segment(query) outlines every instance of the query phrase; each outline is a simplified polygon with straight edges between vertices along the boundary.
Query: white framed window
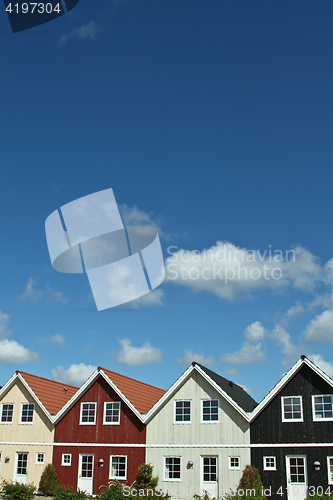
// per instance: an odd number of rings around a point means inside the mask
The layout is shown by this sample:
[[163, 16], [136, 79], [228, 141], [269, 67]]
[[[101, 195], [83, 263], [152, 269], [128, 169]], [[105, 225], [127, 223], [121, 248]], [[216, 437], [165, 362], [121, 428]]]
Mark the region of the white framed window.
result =
[[264, 456], [263, 459], [263, 470], [277, 470], [276, 467], [276, 456]]
[[16, 475], [22, 476], [26, 476], [27, 475], [28, 461], [28, 453], [21, 453], [17, 452], [16, 455]]
[[85, 425], [95, 425], [96, 423], [96, 411], [97, 403], [95, 402], [83, 402], [81, 403], [80, 424]]
[[110, 468], [109, 479], [127, 479], [127, 456], [125, 455], [111, 455], [110, 458]]
[[219, 400], [201, 400], [202, 409], [201, 418], [201, 423], [212, 422], [219, 422], [219, 415], [218, 411], [219, 407]]
[[41, 464], [42, 466], [45, 462], [45, 453], [37, 453], [36, 456], [36, 464]]
[[72, 455], [70, 454], [68, 454], [64, 453], [66, 454], [62, 454], [62, 460], [61, 465], [64, 466], [71, 466]]
[[120, 400], [115, 402], [105, 402], [104, 405], [104, 410], [103, 423], [109, 425], [119, 425], [120, 423], [120, 410], [121, 404]]
[[316, 395], [312, 396], [312, 400], [313, 420], [319, 421], [322, 420], [328, 420], [333, 421], [333, 395], [327, 395]]
[[333, 456], [327, 456], [327, 464], [328, 480], [328, 484], [331, 485], [333, 484]]
[[175, 407], [174, 416], [174, 422], [177, 423], [191, 423], [191, 400], [175, 400], [175, 404], [174, 409]]
[[13, 421], [14, 404], [12, 403], [3, 403], [1, 406], [1, 423], [11, 424]]
[[240, 457], [238, 456], [229, 456], [229, 469], [239, 470], [240, 468]]
[[31, 424], [33, 423], [34, 411], [34, 404], [32, 403], [23, 403], [21, 409], [21, 416], [20, 423], [23, 424]]
[[302, 396], [288, 396], [281, 398], [282, 416], [282, 422], [288, 422], [292, 421], [295, 422], [303, 422]]
[[177, 456], [165, 456], [164, 459], [164, 480], [171, 481], [180, 481], [181, 479], [181, 457]]

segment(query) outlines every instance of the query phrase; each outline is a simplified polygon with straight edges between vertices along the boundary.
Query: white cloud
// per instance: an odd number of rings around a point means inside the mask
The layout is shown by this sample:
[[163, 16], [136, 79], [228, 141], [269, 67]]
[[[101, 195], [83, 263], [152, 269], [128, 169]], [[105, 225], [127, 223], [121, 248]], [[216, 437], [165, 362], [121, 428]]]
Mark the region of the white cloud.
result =
[[286, 356], [282, 362], [285, 364], [289, 363], [291, 359], [297, 358], [299, 354], [300, 347], [294, 344], [291, 340], [291, 336], [282, 325], [278, 324], [274, 329], [274, 330], [269, 333], [270, 338], [277, 344], [281, 346], [281, 352]]
[[67, 384], [76, 386], [80, 387], [91, 375], [95, 371], [97, 367], [93, 365], [86, 365], [83, 363], [78, 364], [72, 364], [66, 371], [63, 366], [57, 366], [57, 368], [51, 369], [52, 376], [54, 380], [60, 381]]
[[82, 40], [89, 39], [95, 41], [101, 30], [97, 23], [90, 19], [89, 23], [76, 28], [66, 35], [62, 35], [59, 41], [59, 45], [64, 45], [70, 38], [74, 38]]
[[59, 334], [54, 334], [56, 335], [51, 335], [47, 338], [42, 341], [44, 343], [48, 343], [52, 344], [56, 343], [60, 346], [62, 346], [65, 344], [65, 340], [63, 336]]
[[7, 331], [7, 324], [9, 321], [10, 317], [8, 314], [0, 312], [0, 339], [7, 336], [8, 332]]
[[67, 300], [62, 292], [56, 291], [49, 287], [48, 286], [47, 291], [42, 290], [37, 288], [37, 280], [30, 277], [27, 284], [25, 291], [18, 297], [18, 299], [26, 302], [35, 303], [42, 299], [42, 298], [49, 297], [57, 302], [67, 303]]
[[317, 343], [328, 341], [333, 341], [333, 310], [329, 309], [324, 311], [313, 319], [309, 323], [304, 332], [304, 336], [306, 340], [310, 342]]
[[259, 321], [257, 321], [251, 324], [252, 325], [247, 326], [244, 333], [247, 339], [252, 342], [255, 342], [264, 338], [266, 333], [266, 331], [262, 325]]
[[25, 290], [19, 297], [20, 300], [27, 301], [33, 303], [37, 302], [38, 301], [43, 297], [44, 293], [44, 291], [40, 290], [37, 289], [37, 279], [33, 279], [31, 276], [28, 280], [28, 282]]
[[205, 366], [212, 366], [214, 363], [214, 359], [212, 356], [204, 357], [204, 355], [195, 353], [192, 353], [191, 350], [186, 350], [185, 349], [184, 354], [182, 357], [177, 359], [177, 363], [181, 364], [182, 365], [188, 366], [194, 361]]
[[305, 309], [302, 303], [298, 300], [292, 307], [290, 307], [284, 315], [284, 321], [287, 322], [291, 321], [292, 320], [296, 317], [304, 313], [305, 311]]
[[242, 344], [240, 350], [236, 351], [233, 353], [228, 353], [220, 357], [221, 361], [232, 364], [250, 364], [255, 362], [259, 362], [263, 361], [265, 357], [265, 353], [263, 350], [261, 342], [257, 342], [265, 338], [267, 332], [259, 321], [255, 321], [255, 322], [245, 328], [244, 333], [246, 340]]
[[155, 290], [154, 290], [149, 293], [142, 296], [137, 299], [130, 302], [130, 303], [126, 304], [127, 307], [130, 307], [134, 309], [139, 309], [143, 307], [159, 306], [163, 306], [164, 291], [160, 288]]
[[318, 354], [312, 354], [314, 355], [309, 355], [308, 358], [312, 361], [323, 371], [330, 377], [333, 378], [333, 363], [325, 361], [322, 355]]
[[0, 340], [0, 362], [24, 363], [31, 362], [37, 362], [40, 360], [38, 354], [29, 350], [14, 340], [2, 339], [4, 340]]
[[262, 348], [261, 343], [253, 344], [251, 342], [245, 341], [242, 345], [240, 350], [233, 353], [228, 353], [220, 357], [220, 361], [236, 365], [239, 364], [250, 364], [256, 362], [260, 362], [264, 360], [265, 354]]
[[237, 247], [231, 243], [219, 241], [209, 249], [201, 251], [171, 250], [177, 247], [169, 247], [168, 251], [171, 255], [166, 260], [166, 278], [170, 282], [187, 287], [197, 292], [206, 291], [213, 293], [222, 298], [230, 300], [250, 296], [254, 292], [267, 289], [274, 291], [278, 291], [290, 286], [301, 290], [312, 290], [316, 283], [324, 279], [324, 272], [317, 259], [313, 254], [304, 248], [297, 246], [287, 254], [280, 251], [260, 254], [258, 250], [249, 250]]
[[122, 346], [121, 350], [117, 352], [117, 362], [122, 363], [128, 366], [142, 366], [148, 364], [155, 363], [159, 363], [163, 361], [163, 355], [161, 350], [152, 346], [149, 342], [144, 343], [142, 347], [136, 347], [132, 346], [132, 340], [125, 338], [119, 341]]

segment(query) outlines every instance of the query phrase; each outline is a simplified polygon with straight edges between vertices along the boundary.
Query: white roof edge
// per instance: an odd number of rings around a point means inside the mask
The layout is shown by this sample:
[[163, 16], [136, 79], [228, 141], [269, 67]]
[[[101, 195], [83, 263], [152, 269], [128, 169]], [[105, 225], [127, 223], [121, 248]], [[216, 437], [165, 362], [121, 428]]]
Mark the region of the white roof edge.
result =
[[160, 408], [164, 406], [164, 405], [172, 394], [177, 391], [177, 390], [184, 382], [190, 373], [194, 370], [194, 366], [191, 364], [183, 373], [172, 385], [165, 393], [155, 404], [143, 417], [143, 422], [147, 424], [150, 420]]
[[306, 357], [302, 358], [302, 356], [279, 381], [273, 388], [262, 400], [259, 404], [249, 415], [249, 421], [252, 422], [255, 418], [287, 383], [304, 364], [308, 366], [333, 387], [333, 380], [327, 375], [316, 365], [310, 360]]
[[195, 368], [222, 396], [242, 415], [247, 422], [249, 422], [249, 417], [248, 413], [243, 410], [233, 399], [233, 398], [228, 395], [214, 380], [212, 380], [210, 376], [196, 364]]
[[52, 416], [31, 388], [22, 375], [19, 370], [18, 371], [14, 373], [14, 374], [0, 390], [0, 398], [8, 392], [15, 384], [16, 380], [19, 380], [35, 401], [41, 409], [43, 412], [51, 422], [52, 424]]
[[53, 423], [57, 423], [62, 417], [70, 408], [80, 397], [89, 387], [95, 380], [99, 374], [99, 370], [97, 368], [92, 374], [86, 381], [77, 391], [67, 402], [52, 419]]
[[101, 368], [100, 373], [103, 377], [119, 396], [141, 421], [142, 422], [144, 422], [143, 416], [127, 398], [120, 390], [112, 380], [107, 376], [103, 370]]
[[13, 385], [17, 377], [18, 379], [18, 374], [15, 372], [13, 375], [5, 384], [0, 390], [0, 399], [4, 396], [9, 389], [10, 391], [11, 386]]

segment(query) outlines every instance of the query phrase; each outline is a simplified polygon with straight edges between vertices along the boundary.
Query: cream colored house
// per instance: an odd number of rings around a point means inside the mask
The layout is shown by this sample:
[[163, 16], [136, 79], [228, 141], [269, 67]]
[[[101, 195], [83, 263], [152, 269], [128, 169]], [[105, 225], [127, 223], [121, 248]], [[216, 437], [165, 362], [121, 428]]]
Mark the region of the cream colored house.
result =
[[0, 391], [0, 475], [2, 479], [18, 481], [24, 483], [34, 483], [37, 488], [40, 478], [46, 464], [52, 462], [54, 431], [53, 417], [77, 390], [77, 388], [22, 372], [17, 371]]
[[250, 428], [248, 414], [258, 405], [242, 388], [199, 364], [194, 362], [146, 415], [146, 462], [154, 465], [154, 474], [159, 476], [159, 487], [165, 491], [169, 491], [173, 498], [189, 499], [206, 489], [212, 496], [217, 496], [237, 487], [244, 468], [250, 461]]

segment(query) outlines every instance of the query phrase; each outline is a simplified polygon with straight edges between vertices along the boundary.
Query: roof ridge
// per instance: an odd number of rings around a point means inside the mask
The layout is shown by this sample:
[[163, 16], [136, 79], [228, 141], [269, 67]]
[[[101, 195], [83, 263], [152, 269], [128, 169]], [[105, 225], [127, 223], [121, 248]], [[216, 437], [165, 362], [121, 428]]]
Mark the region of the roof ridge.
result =
[[97, 369], [99, 370], [103, 370], [107, 372], [113, 373], [117, 375], [133, 381], [136, 382], [140, 383], [153, 388], [156, 389], [166, 392], [165, 389], [160, 388], [151, 384], [149, 384], [145, 382], [143, 382], [137, 379], [132, 378], [114, 371], [99, 366]]
[[32, 377], [41, 379], [50, 382], [58, 384], [76, 389], [79, 387], [75, 386], [61, 382], [36, 375], [26, 372], [20, 370], [16, 370], [16, 373], [19, 374], [32, 376]]

